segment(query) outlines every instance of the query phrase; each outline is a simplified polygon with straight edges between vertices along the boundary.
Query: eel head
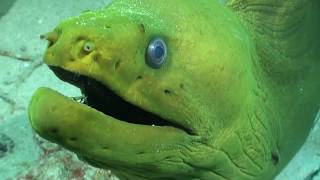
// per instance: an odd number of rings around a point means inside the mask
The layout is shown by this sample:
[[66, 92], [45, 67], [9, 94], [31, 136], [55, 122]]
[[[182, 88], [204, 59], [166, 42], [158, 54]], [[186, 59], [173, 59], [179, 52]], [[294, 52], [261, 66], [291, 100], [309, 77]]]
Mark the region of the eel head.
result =
[[[64, 21], [51, 32], [41, 36], [50, 41], [43, 60], [59, 78], [80, 88], [83, 94], [82, 99], [78, 102], [49, 88], [39, 88], [33, 96], [29, 106], [29, 118], [32, 126], [39, 135], [51, 141], [59, 144], [76, 153], [89, 163], [99, 167], [113, 169], [118, 176], [134, 179], [184, 179], [199, 178], [203, 179], [224, 178], [228, 176], [221, 167], [228, 166], [223, 163], [224, 156], [219, 149], [224, 143], [229, 131], [235, 126], [244, 114], [243, 108], [250, 105], [248, 93], [251, 87], [252, 77], [249, 69], [251, 56], [249, 39], [235, 16], [217, 3], [211, 3], [207, 13], [203, 8], [205, 2], [181, 1], [179, 9], [172, 9], [176, 6], [170, 1], [147, 1], [139, 5], [139, 1], [130, 0], [113, 2], [108, 7], [94, 12], [90, 11]], [[217, 13], [208, 21], [207, 15]]]

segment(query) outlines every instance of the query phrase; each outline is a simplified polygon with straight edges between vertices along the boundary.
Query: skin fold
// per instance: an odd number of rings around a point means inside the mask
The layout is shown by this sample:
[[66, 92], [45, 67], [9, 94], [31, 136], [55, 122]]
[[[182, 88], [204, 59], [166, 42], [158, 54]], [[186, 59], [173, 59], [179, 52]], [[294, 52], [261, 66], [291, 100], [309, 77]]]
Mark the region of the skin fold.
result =
[[[44, 37], [50, 42], [44, 58], [46, 64], [95, 79], [124, 99], [128, 102], [182, 126], [191, 132], [168, 126], [153, 126], [129, 123], [111, 117], [48, 88], [39, 88], [32, 97], [29, 107], [29, 117], [32, 127], [40, 136], [59, 144], [76, 153], [85, 160], [95, 166], [113, 170], [120, 179], [199, 179], [203, 180], [222, 179], [272, 179], [289, 161], [301, 146], [308, 134], [319, 107], [320, 92], [319, 40], [319, 4], [316, 0], [302, 1], [232, 0], [228, 1], [202, 0], [163, 0], [159, 1], [147, 0], [116, 0], [104, 8], [93, 12], [88, 11], [64, 21]], [[166, 63], [159, 69], [150, 68], [145, 61], [146, 50], [151, 39], [159, 36], [166, 42], [168, 54]], [[84, 50], [84, 46], [92, 48], [90, 52]]]

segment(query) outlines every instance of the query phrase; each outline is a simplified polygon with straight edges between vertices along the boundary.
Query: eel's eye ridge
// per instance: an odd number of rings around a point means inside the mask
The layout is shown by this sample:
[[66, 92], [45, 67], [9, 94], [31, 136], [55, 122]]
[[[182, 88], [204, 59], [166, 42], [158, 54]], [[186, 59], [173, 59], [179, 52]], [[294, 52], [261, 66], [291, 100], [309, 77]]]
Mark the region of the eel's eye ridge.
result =
[[157, 69], [159, 68], [165, 63], [167, 54], [167, 49], [166, 44], [163, 39], [159, 38], [155, 38], [151, 40], [148, 46], [146, 54], [146, 63], [151, 67], [155, 69]]

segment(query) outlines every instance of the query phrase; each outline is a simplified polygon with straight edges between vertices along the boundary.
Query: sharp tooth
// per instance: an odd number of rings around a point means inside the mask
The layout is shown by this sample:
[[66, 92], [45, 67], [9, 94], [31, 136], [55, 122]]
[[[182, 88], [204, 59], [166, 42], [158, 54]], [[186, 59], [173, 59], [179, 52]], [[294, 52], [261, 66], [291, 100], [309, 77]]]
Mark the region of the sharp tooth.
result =
[[76, 73], [74, 75], [73, 73], [72, 80], [77, 81], [79, 79], [80, 75], [81, 74]]
[[87, 104], [87, 96], [82, 96], [82, 100], [81, 98], [80, 103]]
[[87, 97], [85, 95], [81, 95], [83, 96], [71, 97], [71, 98], [76, 101], [80, 103], [85, 104], [87, 103]]

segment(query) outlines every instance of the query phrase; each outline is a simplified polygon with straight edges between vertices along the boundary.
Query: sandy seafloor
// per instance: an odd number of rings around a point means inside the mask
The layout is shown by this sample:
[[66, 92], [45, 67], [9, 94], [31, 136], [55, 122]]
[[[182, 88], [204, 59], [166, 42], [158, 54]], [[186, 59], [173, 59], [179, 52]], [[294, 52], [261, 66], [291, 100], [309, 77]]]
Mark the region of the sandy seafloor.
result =
[[[76, 15], [85, 10], [91, 10], [103, 6], [111, 0], [96, 0], [94, 1], [82, 0], [16, 0], [7, 12], [4, 11], [10, 3], [4, 3], [9, 0], [0, 0], [0, 117], [0, 180], [15, 179], [25, 179], [29, 180], [36, 179], [45, 180], [50, 179], [54, 180], [75, 179], [118, 179], [109, 171], [96, 169], [78, 160], [75, 155], [54, 144], [50, 143], [34, 134], [27, 120], [26, 108], [32, 94], [37, 87], [41, 86], [45, 86], [53, 88], [69, 96], [76, 96], [80, 94], [78, 89], [57, 79], [49, 69], [42, 62], [42, 56], [47, 43], [40, 40], [39, 35], [53, 29], [61, 20], [71, 16]], [[320, 122], [315, 126], [306, 142], [297, 155], [275, 180], [281, 180], [285, 179], [292, 180], [303, 180], [320, 179], [320, 175], [315, 175], [320, 167]]]

